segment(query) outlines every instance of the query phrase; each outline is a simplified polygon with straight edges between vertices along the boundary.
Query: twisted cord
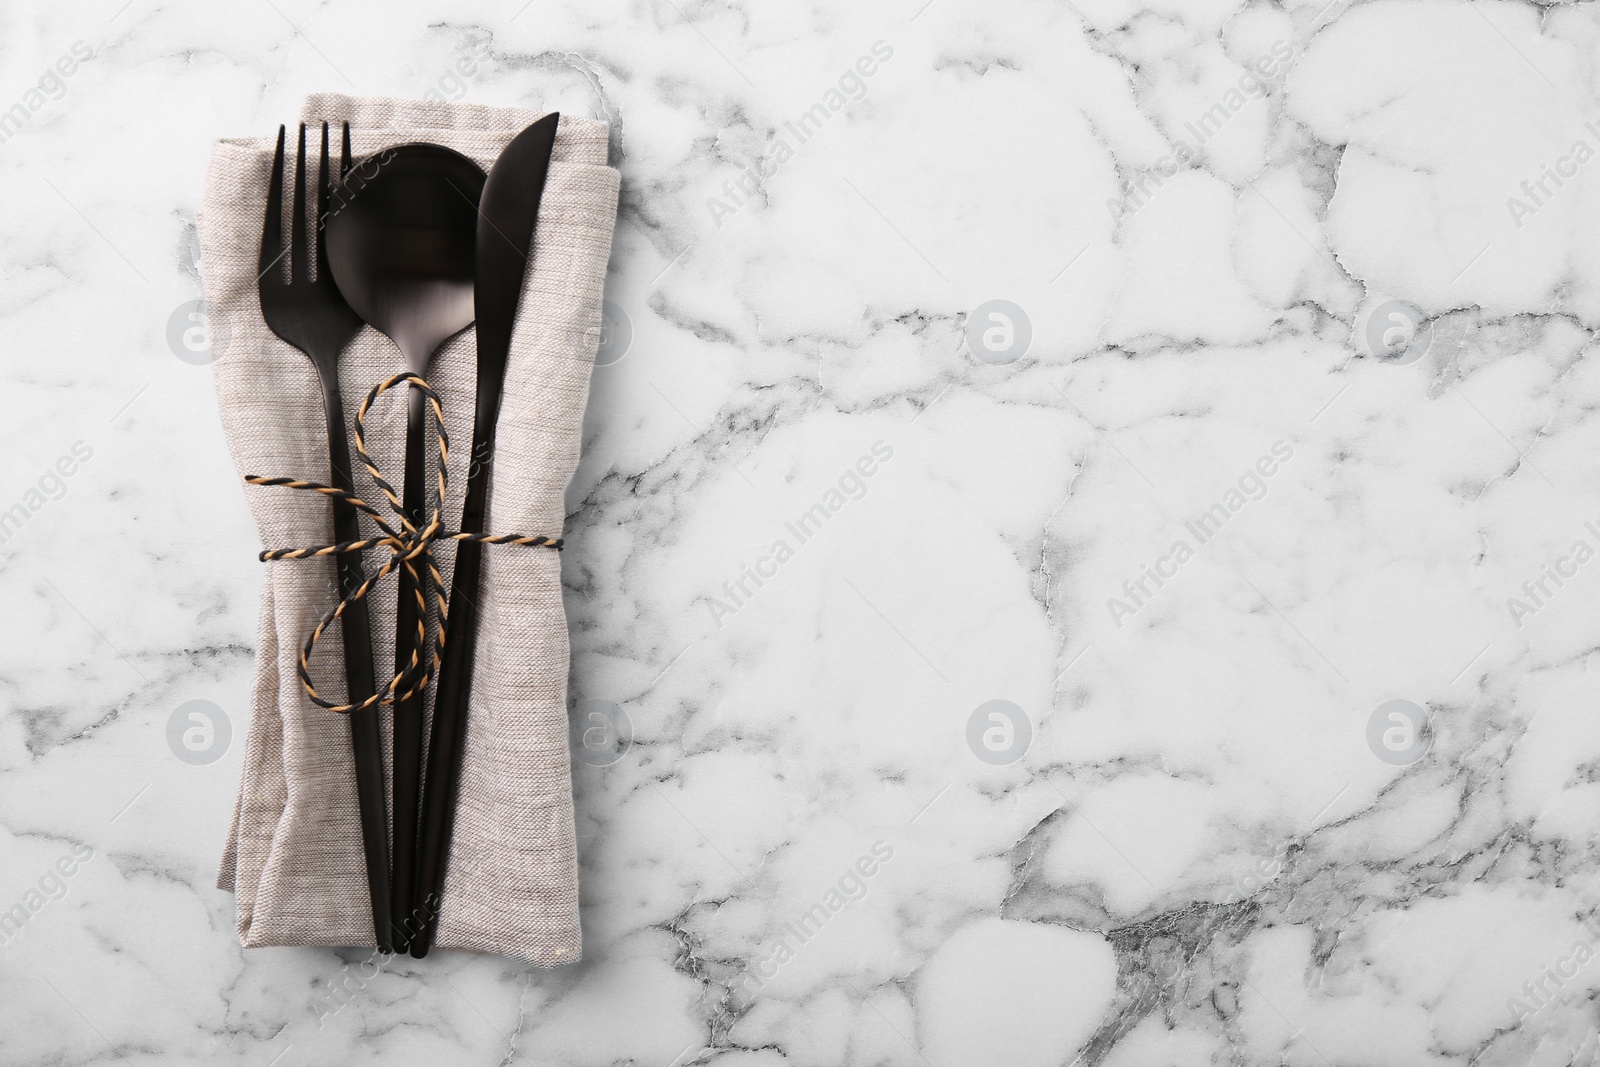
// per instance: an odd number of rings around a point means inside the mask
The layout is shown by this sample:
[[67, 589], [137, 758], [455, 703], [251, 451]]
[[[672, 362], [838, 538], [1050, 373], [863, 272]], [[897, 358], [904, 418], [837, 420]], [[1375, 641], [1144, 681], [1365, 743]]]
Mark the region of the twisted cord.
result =
[[[333, 556], [372, 549], [388, 549], [388, 554], [377, 570], [321, 617], [308, 635], [297, 657], [297, 672], [302, 686], [314, 704], [338, 714], [402, 702], [426, 690], [442, 659], [448, 628], [448, 597], [431, 545], [439, 539], [562, 549], [563, 539], [532, 535], [472, 533], [445, 530], [442, 518], [448, 487], [449, 441], [439, 396], [423, 377], [403, 371], [374, 386], [363, 400], [353, 421], [356, 453], [398, 522], [393, 526], [379, 509], [343, 489], [303, 479], [247, 475], [246, 484], [308, 491], [344, 501], [373, 520], [381, 536], [318, 546], [264, 550], [258, 556], [263, 562]], [[310, 676], [309, 659], [326, 630], [354, 602], [363, 599], [380, 580], [403, 567], [408, 574], [417, 599], [418, 625], [409, 660], [384, 687], [359, 703], [330, 701], [318, 693]], [[438, 449], [438, 474], [427, 505], [429, 514], [420, 529], [406, 514], [402, 501], [365, 448], [365, 421], [377, 397], [407, 382], [424, 396], [432, 413]], [[427, 621], [436, 602], [439, 621], [436, 633], [430, 634]], [[424, 583], [419, 576], [419, 566], [428, 578]]]

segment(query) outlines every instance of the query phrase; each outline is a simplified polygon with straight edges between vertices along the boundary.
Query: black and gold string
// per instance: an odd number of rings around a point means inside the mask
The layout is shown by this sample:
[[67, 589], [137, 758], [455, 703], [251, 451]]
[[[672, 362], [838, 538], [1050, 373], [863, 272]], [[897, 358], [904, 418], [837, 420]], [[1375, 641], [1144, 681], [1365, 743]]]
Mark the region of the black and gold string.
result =
[[[562, 549], [564, 541], [536, 535], [471, 533], [444, 530], [442, 515], [448, 488], [449, 441], [439, 397], [423, 377], [404, 371], [374, 386], [364, 399], [354, 419], [354, 442], [358, 457], [398, 520], [398, 528], [391, 526], [380, 511], [358, 497], [339, 488], [301, 479], [247, 475], [247, 484], [309, 491], [344, 501], [373, 520], [382, 536], [313, 547], [264, 550], [258, 557], [263, 561], [307, 559], [384, 548], [390, 553], [377, 570], [318, 620], [300, 650], [296, 667], [303, 688], [316, 705], [340, 714], [403, 701], [425, 690], [442, 658], [448, 625], [448, 597], [432, 549], [433, 541], [446, 540]], [[340, 703], [321, 697], [311, 679], [309, 663], [312, 652], [328, 627], [342, 616], [348, 605], [365, 597], [382, 578], [403, 567], [410, 576], [418, 601], [418, 629], [409, 662], [381, 689], [359, 703]], [[402, 501], [365, 448], [365, 421], [375, 399], [401, 384], [409, 384], [423, 395], [431, 411], [438, 445], [438, 472], [425, 521], [420, 530], [406, 513]], [[434, 602], [438, 605], [439, 624], [437, 636], [430, 640], [427, 623]], [[418, 566], [426, 572], [427, 582], [419, 580]]]

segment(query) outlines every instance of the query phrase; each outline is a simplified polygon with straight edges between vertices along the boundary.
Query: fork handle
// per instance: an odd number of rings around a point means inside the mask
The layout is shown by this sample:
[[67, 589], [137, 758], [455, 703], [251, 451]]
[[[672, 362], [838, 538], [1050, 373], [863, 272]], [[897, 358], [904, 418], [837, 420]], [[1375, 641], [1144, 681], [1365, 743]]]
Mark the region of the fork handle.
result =
[[[385, 952], [393, 951], [389, 873], [390, 859], [379, 709], [375, 706], [349, 712], [359, 809], [377, 948]], [[348, 702], [356, 704], [374, 694], [376, 687], [367, 601], [363, 599], [350, 602], [341, 616]], [[334, 486], [353, 493], [348, 445], [336, 370], [322, 375], [324, 411], [327, 424], [330, 465]], [[359, 552], [338, 554], [338, 582], [341, 598], [351, 596], [365, 578]], [[334, 540], [341, 542], [360, 539], [358, 513], [347, 501], [333, 500]]]

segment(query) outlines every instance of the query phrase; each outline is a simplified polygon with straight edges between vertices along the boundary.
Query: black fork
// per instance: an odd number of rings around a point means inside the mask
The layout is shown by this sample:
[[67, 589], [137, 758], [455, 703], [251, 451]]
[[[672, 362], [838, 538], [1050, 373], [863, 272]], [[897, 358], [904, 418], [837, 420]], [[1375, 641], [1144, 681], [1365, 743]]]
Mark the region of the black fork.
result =
[[[322, 149], [316, 192], [317, 245], [314, 258], [309, 246], [306, 204], [305, 125], [300, 124], [291, 214], [291, 245], [286, 266], [282, 221], [286, 130], [280, 126], [264, 221], [259, 262], [258, 288], [263, 317], [274, 334], [309, 357], [318, 373], [322, 390], [333, 486], [354, 492], [338, 376], [338, 355], [364, 324], [337, 289], [328, 265], [322, 233], [330, 198], [329, 127], [322, 124]], [[389, 870], [389, 853], [379, 710], [374, 706], [349, 712], [363, 840], [377, 946], [385, 952], [393, 950]], [[358, 704], [376, 692], [374, 665], [366, 601], [360, 599], [348, 605], [341, 618], [348, 703]], [[333, 500], [334, 541], [341, 542], [360, 540], [357, 511], [343, 500]], [[359, 553], [337, 554], [340, 597], [350, 596], [364, 580]], [[352, 165], [348, 122], [343, 129], [340, 178]]]

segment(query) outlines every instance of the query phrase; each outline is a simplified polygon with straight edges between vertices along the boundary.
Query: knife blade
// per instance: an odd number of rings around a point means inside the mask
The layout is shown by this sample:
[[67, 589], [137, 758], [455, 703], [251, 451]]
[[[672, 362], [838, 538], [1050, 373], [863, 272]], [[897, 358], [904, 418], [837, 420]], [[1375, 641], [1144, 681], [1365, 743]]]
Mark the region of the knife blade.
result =
[[[482, 532], [488, 497], [488, 477], [505, 374], [518, 309], [533, 250], [534, 235], [560, 116], [551, 112], [525, 129], [508, 144], [491, 168], [480, 199], [476, 241], [474, 291], [477, 351], [477, 382], [472, 457], [460, 528], [464, 532]], [[417, 928], [409, 947], [413, 957], [424, 958], [431, 944], [453, 823], [466, 714], [471, 692], [482, 544], [459, 541], [450, 595], [447, 639], [443, 651], [429, 747], [415, 889], [416, 910], [403, 921]]]

